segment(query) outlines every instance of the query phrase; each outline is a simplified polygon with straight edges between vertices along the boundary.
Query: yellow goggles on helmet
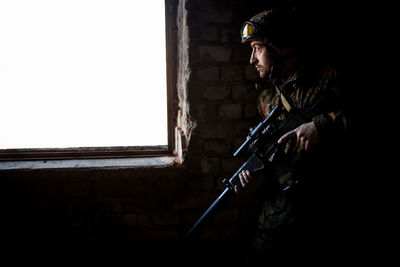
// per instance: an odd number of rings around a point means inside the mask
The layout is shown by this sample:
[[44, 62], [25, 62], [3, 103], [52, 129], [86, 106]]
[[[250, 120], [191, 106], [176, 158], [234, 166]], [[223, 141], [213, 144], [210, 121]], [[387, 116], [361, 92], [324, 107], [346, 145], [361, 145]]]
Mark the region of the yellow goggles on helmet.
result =
[[242, 26], [241, 30], [241, 34], [242, 42], [246, 42], [248, 39], [260, 36], [260, 27], [258, 27], [255, 23], [250, 21], [246, 21]]

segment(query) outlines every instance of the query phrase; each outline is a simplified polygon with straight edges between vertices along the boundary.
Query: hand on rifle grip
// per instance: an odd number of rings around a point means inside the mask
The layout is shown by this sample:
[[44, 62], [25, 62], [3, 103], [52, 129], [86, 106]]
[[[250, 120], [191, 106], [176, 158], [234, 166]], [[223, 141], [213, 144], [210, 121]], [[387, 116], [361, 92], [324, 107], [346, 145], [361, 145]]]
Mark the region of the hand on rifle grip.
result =
[[258, 188], [259, 182], [262, 179], [256, 179], [256, 177], [252, 176], [249, 170], [243, 170], [243, 171], [239, 173], [239, 177], [242, 187], [235, 185], [234, 188], [236, 194], [239, 194], [245, 191], [251, 191], [257, 188]]

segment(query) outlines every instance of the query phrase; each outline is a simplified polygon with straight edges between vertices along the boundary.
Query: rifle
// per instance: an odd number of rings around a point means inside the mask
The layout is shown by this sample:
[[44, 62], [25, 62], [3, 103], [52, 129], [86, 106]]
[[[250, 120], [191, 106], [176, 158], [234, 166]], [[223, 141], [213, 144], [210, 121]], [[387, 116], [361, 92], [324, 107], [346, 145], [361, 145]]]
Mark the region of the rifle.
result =
[[[236, 185], [242, 188], [239, 175], [243, 170], [248, 170], [253, 175], [260, 173], [264, 170], [265, 165], [277, 150], [279, 146], [277, 140], [285, 133], [296, 128], [305, 121], [298, 115], [293, 116], [283, 121], [279, 125], [276, 118], [282, 113], [283, 109], [282, 105], [276, 105], [267, 117], [252, 130], [251, 130], [246, 139], [233, 155], [235, 157], [241, 155], [246, 149], [252, 152], [251, 156], [247, 160], [231, 177], [230, 179], [225, 179], [222, 181], [226, 187], [224, 191], [219, 196], [203, 214], [186, 234], [184, 239], [188, 239], [199, 226], [219, 207], [226, 201], [235, 195], [234, 186]], [[284, 190], [289, 189], [288, 185]]]
[[[212, 204], [202, 215], [185, 235], [184, 239], [188, 240], [204, 221], [212, 215], [222, 204], [235, 195], [234, 186], [236, 185], [242, 188], [239, 175], [244, 170], [248, 170], [253, 176], [263, 171], [265, 166], [271, 159], [280, 146], [277, 142], [281, 136], [308, 121], [314, 116], [328, 110], [333, 102], [329, 100], [336, 100], [337, 94], [336, 90], [327, 90], [312, 106], [301, 114], [295, 111], [291, 113], [287, 119], [280, 121], [275, 119], [283, 112], [283, 107], [281, 103], [275, 106], [268, 116], [253, 129], [250, 132], [241, 146], [236, 151], [233, 155], [235, 157], [243, 153], [246, 149], [252, 152], [251, 155], [243, 165], [232, 175], [230, 179], [222, 179], [226, 188]], [[291, 186], [287, 185], [283, 190], [288, 190]], [[294, 181], [295, 185], [299, 181]]]

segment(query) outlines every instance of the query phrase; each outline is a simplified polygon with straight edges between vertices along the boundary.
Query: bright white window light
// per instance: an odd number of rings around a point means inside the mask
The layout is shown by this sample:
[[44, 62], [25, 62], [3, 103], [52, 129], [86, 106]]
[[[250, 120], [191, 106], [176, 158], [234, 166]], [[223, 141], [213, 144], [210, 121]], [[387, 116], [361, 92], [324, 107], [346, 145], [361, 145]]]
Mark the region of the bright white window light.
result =
[[167, 138], [166, 50], [165, 43], [165, 12], [164, 1], [97, 0], [0, 0], [0, 149], [17, 148], [55, 148], [166, 145]]

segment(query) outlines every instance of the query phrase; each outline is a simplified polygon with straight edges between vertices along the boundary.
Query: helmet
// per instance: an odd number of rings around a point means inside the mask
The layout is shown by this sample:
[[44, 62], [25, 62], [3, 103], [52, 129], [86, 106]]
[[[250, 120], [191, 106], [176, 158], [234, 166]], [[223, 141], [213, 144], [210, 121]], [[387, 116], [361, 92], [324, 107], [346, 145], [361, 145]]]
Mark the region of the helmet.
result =
[[[268, 76], [269, 79], [274, 79], [279, 77], [279, 68], [283, 61], [283, 59], [291, 55], [295, 54], [298, 47], [297, 43], [299, 39], [298, 23], [296, 21], [294, 11], [287, 9], [269, 9], [259, 13], [254, 16], [248, 21], [244, 22], [241, 29], [241, 33], [242, 43], [258, 40], [262, 41], [266, 47], [270, 57], [270, 70]], [[282, 55], [278, 55], [277, 50], [279, 48], [283, 49], [286, 48], [291, 48], [291, 52]]]
[[294, 48], [295, 44], [297, 31], [295, 28], [296, 25], [293, 11], [285, 9], [268, 9], [257, 14], [243, 24], [241, 30], [241, 35], [242, 43], [248, 42], [257, 39], [261, 39], [267, 46], [271, 46], [273, 48]]

